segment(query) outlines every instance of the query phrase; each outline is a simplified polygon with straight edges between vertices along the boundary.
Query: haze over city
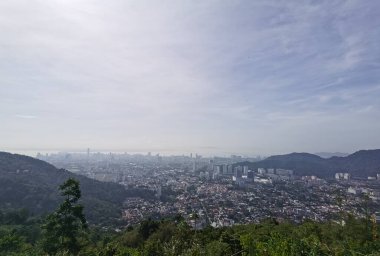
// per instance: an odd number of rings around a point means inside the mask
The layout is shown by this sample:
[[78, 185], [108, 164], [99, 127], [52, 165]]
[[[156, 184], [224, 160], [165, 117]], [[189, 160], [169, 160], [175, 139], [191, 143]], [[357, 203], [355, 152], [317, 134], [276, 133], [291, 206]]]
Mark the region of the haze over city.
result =
[[2, 150], [17, 152], [45, 150], [84, 150], [88, 147], [102, 151], [144, 151], [182, 153], [266, 155], [293, 152], [353, 152], [360, 149], [378, 148], [380, 144], [380, 47], [380, 19], [376, 18], [380, 10], [379, 1], [224, 1], [121, 1], [55, 0], [47, 1], [25, 0], [2, 0], [0, 4], [0, 143]]

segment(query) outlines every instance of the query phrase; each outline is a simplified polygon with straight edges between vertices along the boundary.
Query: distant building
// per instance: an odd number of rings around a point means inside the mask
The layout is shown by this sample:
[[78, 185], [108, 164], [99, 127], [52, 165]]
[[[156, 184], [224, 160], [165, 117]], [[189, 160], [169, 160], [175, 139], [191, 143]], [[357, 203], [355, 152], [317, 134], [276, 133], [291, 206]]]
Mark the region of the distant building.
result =
[[348, 193], [356, 195], [356, 194], [360, 194], [361, 192], [361, 190], [356, 188], [351, 187], [350, 186], [347, 190]]
[[214, 173], [216, 173], [220, 174], [222, 169], [223, 168], [219, 165], [214, 165], [214, 170], [213, 168]]
[[248, 166], [243, 166], [243, 174], [246, 175], [248, 174]]
[[271, 179], [256, 177], [254, 177], [254, 182], [258, 183], [267, 184], [271, 184], [272, 182], [272, 180]]
[[335, 179], [338, 180], [350, 180], [351, 178], [351, 174], [347, 173], [336, 173], [335, 175]]
[[258, 173], [261, 174], [266, 174], [266, 170], [263, 168], [258, 168]]
[[222, 171], [224, 175], [228, 174], [228, 167], [225, 163], [222, 168]]
[[317, 178], [318, 177], [313, 175], [311, 176], [303, 176], [302, 175], [301, 180], [307, 181], [305, 180], [316, 180]]
[[219, 172], [215, 172], [214, 170], [212, 177], [213, 180], [218, 180], [219, 178], [219, 174], [220, 176]]
[[214, 160], [212, 159], [210, 159], [208, 164], [207, 169], [212, 172], [214, 169]]
[[235, 183], [236, 184], [239, 186], [244, 186], [245, 184], [245, 180], [241, 177], [232, 176], [232, 179]]
[[241, 166], [238, 166], [234, 168], [234, 176], [238, 178], [241, 178], [243, 173], [243, 170]]
[[309, 186], [317, 185], [321, 185], [325, 183], [325, 180], [321, 179], [314, 175], [310, 176], [302, 176], [301, 179], [303, 181]]
[[232, 165], [228, 165], [227, 170], [228, 170], [228, 174], [232, 174], [233, 172], [233, 166]]
[[276, 169], [276, 174], [283, 176], [290, 176], [294, 174], [294, 171], [292, 170], [280, 169]]
[[205, 179], [208, 180], [210, 180], [210, 174], [207, 170], [204, 175], [205, 175]]

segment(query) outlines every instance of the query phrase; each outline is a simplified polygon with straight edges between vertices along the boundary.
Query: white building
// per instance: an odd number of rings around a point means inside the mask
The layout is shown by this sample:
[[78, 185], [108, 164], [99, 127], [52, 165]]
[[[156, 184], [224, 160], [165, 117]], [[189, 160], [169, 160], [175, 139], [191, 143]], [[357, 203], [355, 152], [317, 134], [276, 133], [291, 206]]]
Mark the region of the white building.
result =
[[351, 174], [347, 173], [336, 173], [335, 175], [335, 179], [338, 180], [350, 180], [351, 178]]
[[347, 191], [348, 193], [356, 195], [356, 194], [360, 194], [361, 192], [361, 190], [356, 188], [350, 187], [349, 187]]
[[261, 174], [266, 174], [266, 170], [263, 168], [258, 168], [258, 173]]
[[254, 177], [254, 182], [265, 184], [272, 184], [272, 180], [271, 179], [256, 177]]

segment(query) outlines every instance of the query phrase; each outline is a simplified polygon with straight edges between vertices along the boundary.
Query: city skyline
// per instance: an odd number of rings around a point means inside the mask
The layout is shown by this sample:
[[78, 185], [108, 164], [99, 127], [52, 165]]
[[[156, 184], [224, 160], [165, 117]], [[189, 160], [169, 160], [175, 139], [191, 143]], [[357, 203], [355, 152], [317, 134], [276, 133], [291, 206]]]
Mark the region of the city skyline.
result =
[[0, 124], [0, 146], [2, 150], [16, 151], [31, 150], [84, 150], [89, 147], [111, 151], [169, 151], [175, 153], [270, 155], [297, 152], [343, 152], [352, 153], [358, 150], [380, 148], [380, 75], [379, 20], [380, 3], [357, 1], [311, 1], [307, 3], [270, 1], [209, 1], [203, 2], [181, 1], [112, 1], [29, 1], [13, 0], [0, 2]]

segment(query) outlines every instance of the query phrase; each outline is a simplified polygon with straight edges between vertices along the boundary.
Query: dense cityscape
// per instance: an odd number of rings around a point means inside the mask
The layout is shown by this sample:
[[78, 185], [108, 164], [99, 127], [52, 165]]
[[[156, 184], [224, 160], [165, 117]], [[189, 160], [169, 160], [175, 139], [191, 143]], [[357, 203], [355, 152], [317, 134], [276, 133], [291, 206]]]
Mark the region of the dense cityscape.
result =
[[330, 220], [340, 221], [343, 216], [351, 215], [362, 218], [368, 216], [374, 221], [380, 221], [380, 215], [378, 211], [380, 204], [380, 173], [375, 177], [362, 178], [354, 177], [347, 173], [336, 173], [334, 178], [321, 178], [317, 174], [309, 176], [299, 176], [292, 170], [269, 168], [259, 168], [251, 171], [244, 163], [258, 161], [262, 158], [246, 158], [239, 156], [207, 158], [199, 155], [165, 156], [148, 154], [92, 153], [89, 149], [86, 153], [76, 153], [38, 154], [37, 158], [51, 163], [58, 167], [102, 181], [118, 183], [126, 187], [129, 195], [125, 200], [121, 217], [128, 225], [132, 226], [147, 218], [158, 219], [180, 215], [195, 229], [201, 229], [209, 225], [216, 227], [232, 226], [237, 224], [258, 223], [269, 218], [274, 218], [278, 221], [289, 220], [296, 223], [300, 223], [306, 220], [313, 220], [319, 222]]

